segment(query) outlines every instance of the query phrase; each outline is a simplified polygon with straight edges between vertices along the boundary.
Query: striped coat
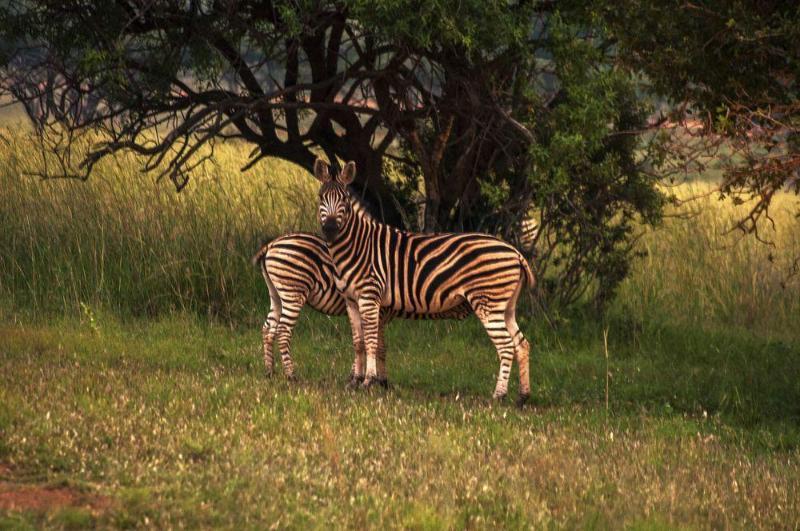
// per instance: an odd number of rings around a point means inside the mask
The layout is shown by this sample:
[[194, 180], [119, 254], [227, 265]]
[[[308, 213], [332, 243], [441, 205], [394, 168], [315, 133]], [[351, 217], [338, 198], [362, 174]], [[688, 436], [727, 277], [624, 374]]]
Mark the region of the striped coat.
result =
[[521, 220], [517, 236], [519, 248], [528, 259], [534, 259], [536, 252], [536, 242], [539, 234], [540, 226], [538, 221], [534, 217], [529, 217]]
[[524, 285], [534, 286], [533, 274], [524, 257], [513, 246], [494, 237], [476, 233], [456, 234], [421, 234], [402, 231], [379, 222], [367, 214], [358, 201], [349, 194], [347, 187], [355, 176], [355, 163], [349, 162], [335, 179], [330, 176], [327, 164], [318, 159], [315, 165], [315, 175], [322, 183], [319, 194], [318, 216], [336, 273], [337, 288], [344, 294], [349, 311], [358, 314], [363, 332], [367, 356], [363, 385], [368, 386], [377, 380], [376, 356], [383, 323], [380, 318], [381, 308], [421, 315], [431, 315], [467, 305], [483, 324], [497, 351], [500, 367], [493, 397], [502, 399], [506, 394], [513, 359], [518, 361], [520, 380], [520, 404], [527, 399], [530, 392], [528, 368], [529, 346], [516, 322], [516, 302]]
[[[306, 305], [326, 315], [336, 316], [348, 313], [345, 299], [335, 286], [335, 269], [329, 255], [324, 240], [312, 234], [304, 233], [295, 233], [282, 236], [261, 246], [253, 257], [252, 262], [259, 267], [269, 290], [270, 302], [270, 312], [262, 328], [263, 356], [267, 374], [271, 376], [273, 369], [273, 349], [275, 340], [277, 340], [284, 372], [290, 379], [294, 377], [294, 366], [290, 353], [291, 337], [301, 309]], [[462, 319], [471, 313], [470, 307], [463, 305], [445, 312], [424, 316], [406, 312], [399, 312], [386, 309], [381, 312], [381, 319], [384, 324], [396, 317], [405, 318]], [[366, 355], [360, 322], [357, 315], [351, 314], [350, 319], [356, 360], [352, 371], [353, 375], [363, 373]], [[377, 363], [378, 381], [386, 385], [384, 339], [382, 335], [378, 338]]]

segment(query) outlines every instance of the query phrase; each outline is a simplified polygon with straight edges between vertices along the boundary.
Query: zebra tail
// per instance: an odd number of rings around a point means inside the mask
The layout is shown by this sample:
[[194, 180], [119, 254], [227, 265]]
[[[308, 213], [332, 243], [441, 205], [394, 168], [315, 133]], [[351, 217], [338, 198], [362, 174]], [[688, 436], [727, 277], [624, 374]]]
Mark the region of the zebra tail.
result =
[[250, 260], [254, 267], [258, 267], [260, 263], [264, 258], [266, 256], [271, 239], [263, 239], [260, 244], [257, 251]]
[[520, 264], [526, 275], [526, 281], [528, 288], [532, 290], [535, 286], [535, 279], [531, 268], [527, 260], [522, 256], [520, 256]]

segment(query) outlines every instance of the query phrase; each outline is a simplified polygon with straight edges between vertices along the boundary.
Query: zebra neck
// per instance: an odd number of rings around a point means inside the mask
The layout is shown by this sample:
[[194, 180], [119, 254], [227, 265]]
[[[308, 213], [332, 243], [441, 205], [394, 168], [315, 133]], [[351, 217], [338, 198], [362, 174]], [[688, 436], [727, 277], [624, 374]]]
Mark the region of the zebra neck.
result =
[[369, 212], [361, 201], [351, 195], [349, 198], [354, 215], [358, 216], [367, 221], [378, 222]]
[[353, 209], [353, 214], [350, 219], [350, 223], [356, 232], [360, 232], [366, 229], [383, 225], [379, 221], [370, 214], [359, 201], [351, 198], [351, 202]]

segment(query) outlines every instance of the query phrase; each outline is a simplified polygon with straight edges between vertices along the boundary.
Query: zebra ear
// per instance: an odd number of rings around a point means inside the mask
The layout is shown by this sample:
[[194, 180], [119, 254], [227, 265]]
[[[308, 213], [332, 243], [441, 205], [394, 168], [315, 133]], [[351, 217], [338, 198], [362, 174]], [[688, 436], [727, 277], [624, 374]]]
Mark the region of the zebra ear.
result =
[[350, 161], [345, 165], [343, 169], [338, 176], [338, 180], [341, 184], [346, 186], [353, 182], [356, 174], [356, 165], [354, 161]]
[[314, 174], [317, 179], [323, 183], [330, 182], [331, 178], [328, 164], [321, 158], [317, 158], [314, 165]]

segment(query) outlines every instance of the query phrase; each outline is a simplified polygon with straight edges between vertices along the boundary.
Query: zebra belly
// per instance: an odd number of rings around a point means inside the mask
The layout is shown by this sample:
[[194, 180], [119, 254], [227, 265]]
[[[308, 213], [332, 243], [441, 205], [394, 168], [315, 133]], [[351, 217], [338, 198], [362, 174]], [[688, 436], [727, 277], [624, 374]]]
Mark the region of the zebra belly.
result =
[[325, 291], [318, 289], [314, 289], [308, 296], [307, 304], [316, 310], [327, 315], [343, 315], [346, 311], [346, 306], [344, 297], [335, 289], [330, 289]]
[[382, 301], [382, 306], [389, 308], [401, 315], [409, 316], [414, 315], [421, 316], [425, 316], [429, 315], [438, 318], [440, 314], [447, 313], [461, 307], [467, 302], [462, 294], [455, 292], [440, 303], [436, 301], [431, 304], [427, 304], [423, 300], [421, 305], [411, 304], [413, 301], [405, 299], [401, 297], [395, 297], [393, 302], [390, 293], [386, 289]]

